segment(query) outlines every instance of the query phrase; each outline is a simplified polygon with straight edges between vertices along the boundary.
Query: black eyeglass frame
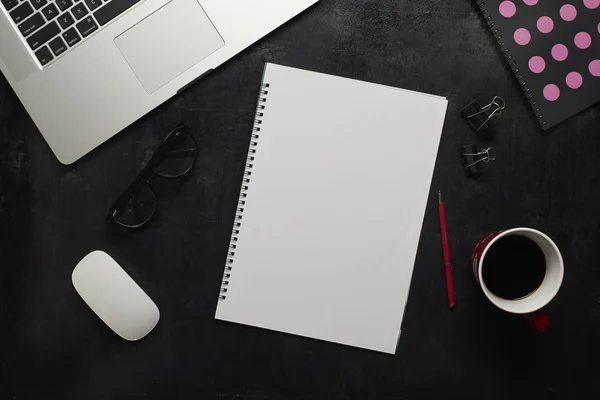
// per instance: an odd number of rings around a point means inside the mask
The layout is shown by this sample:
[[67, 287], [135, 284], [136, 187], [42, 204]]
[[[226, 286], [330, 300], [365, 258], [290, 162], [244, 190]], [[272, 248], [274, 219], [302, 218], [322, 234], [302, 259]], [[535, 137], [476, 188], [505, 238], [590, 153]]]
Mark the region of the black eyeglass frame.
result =
[[[184, 177], [192, 170], [196, 163], [198, 156], [198, 143], [191, 133], [191, 129], [186, 124], [180, 124], [171, 131], [156, 150], [147, 164], [128, 187], [117, 199], [111, 208], [110, 217], [112, 221], [123, 227], [133, 229], [137, 229], [142, 227], [152, 220], [156, 213], [159, 205], [159, 197], [153, 189], [151, 185], [152, 181], [157, 177], [169, 179], [176, 179]], [[155, 198], [155, 205], [152, 214], [144, 221], [136, 225], [131, 225], [120, 222], [116, 217], [119, 209], [126, 205], [139, 189], [140, 185], [146, 185]], [[167, 157], [174, 156], [187, 156], [192, 150], [194, 154], [189, 167], [183, 172], [176, 175], [168, 175], [157, 172], [156, 169]], [[173, 137], [182, 134], [190, 138], [194, 144], [194, 149], [187, 149], [182, 152], [170, 153], [167, 144]]]

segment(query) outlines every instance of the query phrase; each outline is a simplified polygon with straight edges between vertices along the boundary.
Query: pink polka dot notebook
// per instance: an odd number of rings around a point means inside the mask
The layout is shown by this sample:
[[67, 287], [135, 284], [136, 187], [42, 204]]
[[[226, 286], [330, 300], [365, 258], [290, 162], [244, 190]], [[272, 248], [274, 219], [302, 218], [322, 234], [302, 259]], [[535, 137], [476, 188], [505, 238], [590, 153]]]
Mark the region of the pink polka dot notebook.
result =
[[542, 127], [548, 129], [600, 101], [600, 0], [475, 0], [492, 31]]

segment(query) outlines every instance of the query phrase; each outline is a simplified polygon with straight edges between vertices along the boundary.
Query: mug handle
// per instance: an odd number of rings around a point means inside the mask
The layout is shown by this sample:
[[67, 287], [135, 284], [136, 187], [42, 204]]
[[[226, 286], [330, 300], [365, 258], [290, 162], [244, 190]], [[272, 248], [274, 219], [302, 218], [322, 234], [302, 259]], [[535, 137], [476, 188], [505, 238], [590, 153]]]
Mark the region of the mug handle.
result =
[[542, 310], [539, 310], [532, 313], [524, 314], [524, 316], [530, 327], [535, 333], [541, 333], [545, 331], [549, 328], [550, 324], [549, 319], [546, 313]]

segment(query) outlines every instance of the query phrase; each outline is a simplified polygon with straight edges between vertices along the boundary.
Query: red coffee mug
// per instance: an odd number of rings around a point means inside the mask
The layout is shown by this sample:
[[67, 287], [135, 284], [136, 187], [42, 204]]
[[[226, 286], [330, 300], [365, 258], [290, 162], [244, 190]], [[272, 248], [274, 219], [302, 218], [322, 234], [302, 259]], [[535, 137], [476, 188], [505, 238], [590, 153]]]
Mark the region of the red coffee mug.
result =
[[[542, 332], [549, 327], [549, 320], [542, 308], [552, 300], [558, 292], [562, 283], [564, 275], [564, 264], [562, 256], [557, 246], [548, 236], [541, 232], [530, 228], [516, 228], [490, 233], [477, 242], [471, 256], [471, 263], [476, 281], [488, 299], [499, 308], [505, 311], [516, 314], [522, 314], [535, 332]], [[514, 300], [505, 299], [497, 296], [489, 290], [482, 278], [485, 258], [489, 250], [500, 239], [512, 235], [524, 236], [536, 243], [544, 254], [546, 271], [543, 281], [535, 291], [526, 297]]]

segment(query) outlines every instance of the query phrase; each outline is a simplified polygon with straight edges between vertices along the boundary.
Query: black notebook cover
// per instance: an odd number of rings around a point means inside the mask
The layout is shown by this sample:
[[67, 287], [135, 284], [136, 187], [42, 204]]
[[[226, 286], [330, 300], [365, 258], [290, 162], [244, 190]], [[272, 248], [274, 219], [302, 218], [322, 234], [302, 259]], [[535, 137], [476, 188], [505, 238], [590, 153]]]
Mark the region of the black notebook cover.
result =
[[600, 100], [600, 0], [474, 0], [488, 24], [535, 113], [543, 129], [548, 129], [592, 105]]

